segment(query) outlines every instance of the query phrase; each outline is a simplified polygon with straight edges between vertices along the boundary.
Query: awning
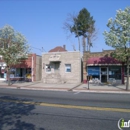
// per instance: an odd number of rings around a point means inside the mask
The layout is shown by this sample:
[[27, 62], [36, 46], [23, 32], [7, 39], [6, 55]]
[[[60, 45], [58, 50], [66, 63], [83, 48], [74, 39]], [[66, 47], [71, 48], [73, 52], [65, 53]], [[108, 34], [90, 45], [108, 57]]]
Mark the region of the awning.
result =
[[120, 64], [122, 63], [117, 60], [111, 57], [92, 57], [88, 59], [87, 62], [87, 66], [96, 65], [122, 65]]

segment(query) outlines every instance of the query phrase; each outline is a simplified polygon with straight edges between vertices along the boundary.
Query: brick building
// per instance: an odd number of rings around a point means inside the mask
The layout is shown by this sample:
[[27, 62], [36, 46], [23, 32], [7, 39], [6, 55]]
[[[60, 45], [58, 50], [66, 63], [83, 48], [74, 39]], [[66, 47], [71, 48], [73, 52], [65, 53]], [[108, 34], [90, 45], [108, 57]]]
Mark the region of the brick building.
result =
[[120, 83], [124, 84], [124, 78], [126, 74], [126, 65], [125, 67], [122, 63], [115, 59], [111, 57], [111, 53], [115, 50], [103, 50], [103, 52], [84, 52], [83, 57], [83, 82], [86, 83], [87, 81], [87, 75], [89, 75], [94, 79], [99, 79], [102, 83], [106, 83], [111, 79], [115, 79], [117, 83], [122, 84]]
[[3, 60], [3, 58], [4, 57], [0, 56], [0, 80], [6, 80], [6, 76], [5, 69], [7, 65], [6, 64]]
[[[27, 59], [22, 61], [20, 64], [15, 65], [11, 67], [10, 78], [13, 80], [20, 80], [33, 81], [37, 81], [41, 80], [41, 75], [42, 61], [42, 57], [35, 54], [29, 54]], [[2, 66], [0, 67], [1, 69], [0, 68], [1, 79], [7, 80], [6, 79], [7, 77], [6, 76], [5, 69], [6, 65], [4, 62], [3, 60], [1, 63], [5, 64], [5, 68], [4, 66]], [[2, 68], [3, 67], [3, 70]]]

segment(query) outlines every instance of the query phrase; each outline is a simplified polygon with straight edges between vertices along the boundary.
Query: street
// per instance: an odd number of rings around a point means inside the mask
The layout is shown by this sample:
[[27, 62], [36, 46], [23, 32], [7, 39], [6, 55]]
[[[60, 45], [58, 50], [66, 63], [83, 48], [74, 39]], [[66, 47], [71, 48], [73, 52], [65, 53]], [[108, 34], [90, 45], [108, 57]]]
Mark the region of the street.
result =
[[113, 93], [109, 94], [103, 93], [95, 93], [73, 92], [51, 91], [43, 91], [16, 89], [2, 89], [1, 87], [0, 92], [0, 130], [118, 130], [118, 123], [119, 119], [123, 118], [127, 121], [130, 120], [130, 94], [117, 94]]

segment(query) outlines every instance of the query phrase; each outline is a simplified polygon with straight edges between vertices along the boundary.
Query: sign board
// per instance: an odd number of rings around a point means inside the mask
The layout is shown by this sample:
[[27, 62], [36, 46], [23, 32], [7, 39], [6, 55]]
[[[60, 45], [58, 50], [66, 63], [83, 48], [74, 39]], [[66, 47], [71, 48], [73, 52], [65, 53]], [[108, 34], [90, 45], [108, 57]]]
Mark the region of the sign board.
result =
[[99, 67], [95, 66], [97, 67], [93, 66], [95, 67], [88, 67], [87, 72], [88, 70], [88, 75], [100, 75], [100, 71]]
[[54, 54], [56, 55], [52, 55], [49, 57], [49, 61], [60, 61], [60, 59], [61, 55], [60, 55]]
[[14, 74], [10, 74], [10, 78], [14, 78]]

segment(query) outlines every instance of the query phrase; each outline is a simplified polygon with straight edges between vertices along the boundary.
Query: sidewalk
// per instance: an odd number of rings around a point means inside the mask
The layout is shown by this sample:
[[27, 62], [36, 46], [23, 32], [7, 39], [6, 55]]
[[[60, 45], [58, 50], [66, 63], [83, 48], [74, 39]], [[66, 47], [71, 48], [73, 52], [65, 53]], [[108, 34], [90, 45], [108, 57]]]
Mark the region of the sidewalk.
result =
[[88, 88], [88, 84], [81, 84], [80, 86], [74, 89], [75, 90], [79, 91], [77, 90], [79, 90], [83, 92], [85, 91], [86, 92], [91, 92], [106, 93], [129, 93], [130, 95], [130, 87], [128, 91], [126, 91], [126, 86], [124, 85], [113, 85], [99, 84], [89, 84], [89, 90]]
[[66, 91], [83, 92], [88, 92], [105, 93], [126, 93], [130, 94], [130, 88], [127, 92], [125, 89], [125, 85], [107, 85], [101, 84], [103, 85], [99, 84], [101, 85], [95, 84], [89, 84], [89, 90], [88, 88], [88, 84], [65, 84], [67, 83], [63, 84], [45, 84], [40, 81], [34, 82], [15, 82], [10, 86], [8, 86], [7, 82], [3, 81], [0, 81], [0, 88], [6, 88], [21, 89], [38, 90], [44, 90], [61, 91]]

